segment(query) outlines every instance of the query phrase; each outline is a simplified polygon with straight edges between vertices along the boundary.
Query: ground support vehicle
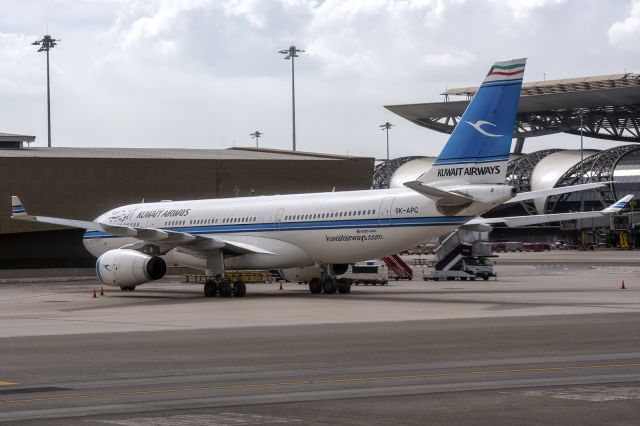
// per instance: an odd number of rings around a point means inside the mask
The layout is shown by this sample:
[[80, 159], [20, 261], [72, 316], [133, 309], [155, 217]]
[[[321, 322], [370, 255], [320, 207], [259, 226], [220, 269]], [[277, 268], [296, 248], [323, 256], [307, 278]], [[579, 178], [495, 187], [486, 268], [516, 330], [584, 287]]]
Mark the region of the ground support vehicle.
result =
[[349, 280], [352, 284], [359, 285], [357, 284], [372, 285], [384, 285], [388, 284], [389, 276], [389, 271], [387, 266], [383, 262], [377, 261], [368, 261], [364, 262], [361, 262], [349, 265], [348, 270], [338, 278]]

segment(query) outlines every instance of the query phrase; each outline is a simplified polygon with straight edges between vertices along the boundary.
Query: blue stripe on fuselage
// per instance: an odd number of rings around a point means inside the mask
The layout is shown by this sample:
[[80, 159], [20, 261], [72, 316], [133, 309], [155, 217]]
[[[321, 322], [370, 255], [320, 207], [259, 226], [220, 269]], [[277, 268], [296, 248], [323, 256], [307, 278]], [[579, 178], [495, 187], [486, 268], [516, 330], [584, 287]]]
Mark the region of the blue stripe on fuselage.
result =
[[[222, 233], [220, 234], [251, 232], [295, 231], [308, 230], [337, 229], [402, 227], [415, 226], [437, 226], [460, 225], [465, 223], [473, 217], [418, 217], [414, 218], [369, 219], [324, 221], [290, 222], [250, 224], [210, 225], [157, 228], [192, 234], [203, 234]], [[84, 239], [103, 238], [118, 238], [100, 231], [87, 231], [84, 235]]]

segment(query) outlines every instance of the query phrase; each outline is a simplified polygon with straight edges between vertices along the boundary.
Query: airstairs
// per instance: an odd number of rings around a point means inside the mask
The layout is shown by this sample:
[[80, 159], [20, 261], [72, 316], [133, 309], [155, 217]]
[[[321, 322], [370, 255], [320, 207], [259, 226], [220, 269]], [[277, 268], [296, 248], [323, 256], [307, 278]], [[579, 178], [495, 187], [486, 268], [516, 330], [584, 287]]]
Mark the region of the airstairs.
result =
[[477, 278], [487, 279], [495, 274], [493, 270], [493, 265], [487, 258], [492, 257], [490, 243], [479, 241], [483, 239], [480, 233], [461, 230], [457, 230], [450, 233], [441, 239], [440, 243], [435, 250], [435, 254], [434, 269], [430, 271], [423, 271], [423, 279], [428, 280], [451, 279], [474, 280]]
[[411, 268], [398, 254], [393, 254], [395, 255], [383, 257], [382, 259], [385, 263], [390, 271], [389, 278], [392, 278], [396, 280], [402, 279], [411, 280], [413, 277], [413, 272]]
[[448, 234], [441, 242], [435, 251], [435, 269], [441, 271], [446, 271], [454, 269], [458, 266], [464, 257], [472, 256], [472, 245], [463, 241], [459, 232], [457, 230]]

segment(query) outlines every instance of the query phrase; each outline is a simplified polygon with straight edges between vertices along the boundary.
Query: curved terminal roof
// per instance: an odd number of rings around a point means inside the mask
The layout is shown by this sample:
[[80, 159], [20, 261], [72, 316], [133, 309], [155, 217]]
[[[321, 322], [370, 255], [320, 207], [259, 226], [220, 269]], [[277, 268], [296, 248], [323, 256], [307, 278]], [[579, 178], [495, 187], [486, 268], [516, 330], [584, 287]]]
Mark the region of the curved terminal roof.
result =
[[[640, 74], [618, 74], [617, 75], [586, 77], [525, 83], [522, 89], [514, 137], [522, 138], [538, 136], [562, 132], [579, 134], [581, 126], [584, 136], [619, 141], [640, 142]], [[451, 133], [478, 88], [473, 86], [468, 88], [451, 89], [444, 92], [445, 102], [384, 106], [389, 110], [423, 127], [446, 133]], [[466, 96], [466, 100], [450, 101], [450, 96]]]
[[[532, 191], [550, 189], [555, 187], [561, 177], [573, 166], [580, 163], [581, 155], [580, 150], [564, 150], [552, 153], [541, 159], [534, 168], [531, 177], [530, 187]], [[535, 199], [534, 202], [538, 214], [544, 214], [544, 210], [547, 197]], [[584, 150], [583, 158], [587, 158], [600, 152], [596, 150]]]
[[434, 161], [435, 161], [435, 157], [425, 157], [412, 160], [405, 163], [396, 169], [391, 178], [390, 188], [403, 188], [403, 183], [417, 180], [419, 177], [431, 168]]

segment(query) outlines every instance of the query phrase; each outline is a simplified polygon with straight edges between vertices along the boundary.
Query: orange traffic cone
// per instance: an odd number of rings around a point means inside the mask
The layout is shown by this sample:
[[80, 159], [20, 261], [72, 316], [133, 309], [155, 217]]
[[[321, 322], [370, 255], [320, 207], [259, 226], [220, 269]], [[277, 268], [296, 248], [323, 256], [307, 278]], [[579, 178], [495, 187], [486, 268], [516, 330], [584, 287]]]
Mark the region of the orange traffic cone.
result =
[[104, 291], [103, 287], [101, 287], [100, 296], [104, 296]]
[[283, 290], [282, 282], [280, 282], [279, 289], [279, 290]]
[[97, 298], [96, 290], [94, 287], [93, 292], [92, 298]]
[[624, 289], [622, 290], [626, 289], [625, 284], [623, 279], [621, 286], [621, 289]]

